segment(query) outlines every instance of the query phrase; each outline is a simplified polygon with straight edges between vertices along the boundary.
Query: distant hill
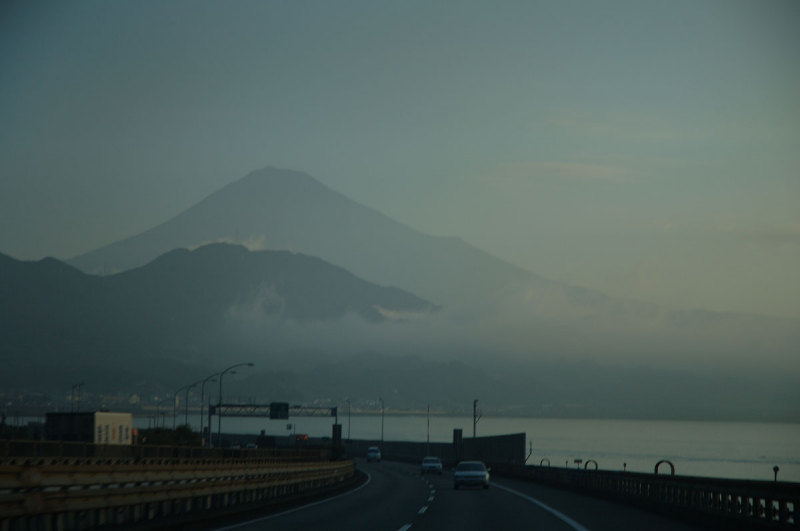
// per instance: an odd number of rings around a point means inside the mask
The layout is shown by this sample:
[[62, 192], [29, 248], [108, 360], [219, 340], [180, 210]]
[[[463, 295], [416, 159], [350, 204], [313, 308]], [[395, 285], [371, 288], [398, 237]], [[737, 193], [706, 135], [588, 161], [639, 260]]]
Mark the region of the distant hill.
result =
[[378, 286], [360, 279], [348, 271], [317, 258], [285, 251], [250, 251], [241, 246], [228, 244], [209, 244], [192, 251], [180, 249], [169, 252], [144, 266], [115, 275], [107, 279], [105, 285], [119, 304], [127, 304], [153, 312], [157, 319], [180, 316], [192, 322], [207, 323], [219, 318], [219, 314], [237, 306], [245, 306], [262, 314], [300, 322], [336, 320], [351, 312], [371, 322], [383, 321], [388, 313], [428, 312], [434, 308], [430, 303], [398, 288]]
[[0, 254], [0, 358], [7, 377], [20, 378], [20, 373], [89, 366], [109, 360], [116, 367], [147, 366], [146, 357], [155, 353], [178, 352], [186, 359], [193, 351], [208, 356], [215, 346], [223, 349], [231, 345], [231, 324], [243, 319], [277, 323], [298, 323], [333, 322], [353, 315], [367, 324], [422, 316], [436, 309], [433, 305], [403, 290], [367, 283], [343, 269], [313, 257], [282, 251], [252, 252], [238, 245], [210, 244], [194, 250], [174, 250], [141, 267], [106, 277], [88, 275], [53, 258], [28, 263]]

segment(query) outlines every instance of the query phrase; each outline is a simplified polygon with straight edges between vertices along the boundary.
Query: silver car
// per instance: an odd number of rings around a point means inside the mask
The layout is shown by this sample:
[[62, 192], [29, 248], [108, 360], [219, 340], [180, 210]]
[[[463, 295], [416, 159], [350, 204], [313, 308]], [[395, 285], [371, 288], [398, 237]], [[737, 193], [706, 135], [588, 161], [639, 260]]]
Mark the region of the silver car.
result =
[[482, 461], [462, 461], [457, 466], [454, 473], [454, 488], [457, 489], [461, 486], [481, 486], [485, 489], [489, 489], [489, 481], [490, 477], [489, 470]]
[[366, 457], [368, 462], [373, 461], [381, 462], [381, 453], [380, 449], [376, 446], [372, 446], [368, 448]]
[[422, 462], [421, 467], [421, 472], [423, 475], [427, 473], [435, 473], [441, 475], [443, 471], [442, 463], [440, 458], [436, 457], [425, 457]]

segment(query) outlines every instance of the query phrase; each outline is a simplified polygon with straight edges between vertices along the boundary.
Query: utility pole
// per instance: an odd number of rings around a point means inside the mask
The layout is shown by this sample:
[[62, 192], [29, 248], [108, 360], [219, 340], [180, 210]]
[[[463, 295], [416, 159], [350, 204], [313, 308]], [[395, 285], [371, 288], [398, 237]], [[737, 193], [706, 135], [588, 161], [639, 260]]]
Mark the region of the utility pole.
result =
[[476, 426], [482, 415], [481, 414], [477, 409], [478, 398], [473, 401], [473, 438], [476, 438]]
[[426, 455], [430, 455], [430, 449], [429, 451], [430, 441], [430, 404], [428, 404], [427, 407], [427, 428], [426, 449]]
[[347, 436], [347, 440], [350, 441], [351, 437], [351, 403], [350, 399], [347, 399], [348, 411], [348, 425]]
[[379, 397], [379, 400], [381, 404], [381, 444], [383, 444], [384, 438], [384, 408], [385, 410], [383, 398]]

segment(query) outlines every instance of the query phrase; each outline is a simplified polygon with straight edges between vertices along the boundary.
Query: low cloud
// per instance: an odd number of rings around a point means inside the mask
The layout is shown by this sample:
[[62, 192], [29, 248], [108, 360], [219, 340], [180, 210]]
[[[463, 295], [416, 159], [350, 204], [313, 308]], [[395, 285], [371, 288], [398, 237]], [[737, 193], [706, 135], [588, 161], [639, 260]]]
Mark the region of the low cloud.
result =
[[496, 173], [503, 177], [520, 180], [534, 178], [538, 179], [547, 178], [567, 179], [579, 181], [592, 181], [616, 183], [629, 183], [637, 181], [633, 172], [625, 167], [609, 165], [564, 161], [528, 161], [500, 166]]
[[584, 113], [578, 112], [566, 112], [559, 116], [549, 121], [549, 125], [581, 134], [593, 136], [615, 137], [627, 140], [661, 142], [675, 140], [680, 137], [679, 133], [661, 121], [651, 117], [632, 114], [616, 113], [599, 116], [588, 116]]
[[272, 352], [317, 351], [337, 357], [358, 352], [373, 352], [391, 355], [421, 354], [427, 359], [504, 359], [534, 363], [559, 361], [645, 364], [652, 367], [690, 367], [723, 365], [730, 369], [758, 366], [771, 369], [781, 366], [788, 370], [799, 370], [795, 356], [798, 334], [788, 332], [793, 323], [752, 316], [696, 311], [674, 311], [651, 304], [612, 298], [591, 290], [554, 285], [545, 286], [521, 286], [519, 292], [500, 301], [488, 301], [480, 315], [467, 315], [452, 309], [377, 323], [366, 321], [355, 313], [333, 321], [295, 322], [268, 310], [279, 306], [280, 300], [267, 288], [260, 293], [259, 303], [238, 306], [227, 314], [227, 328], [234, 342], [247, 344], [255, 350]]
[[187, 246], [188, 250], [192, 251], [207, 245], [221, 243], [228, 244], [241, 245], [252, 251], [260, 251], [269, 249], [265, 235], [252, 235], [247, 238], [238, 240], [232, 237], [223, 237], [204, 241], [195, 245]]
[[800, 246], [800, 225], [792, 226], [757, 228], [741, 228], [735, 227], [724, 230], [740, 239], [760, 245], [770, 247], [796, 246]]

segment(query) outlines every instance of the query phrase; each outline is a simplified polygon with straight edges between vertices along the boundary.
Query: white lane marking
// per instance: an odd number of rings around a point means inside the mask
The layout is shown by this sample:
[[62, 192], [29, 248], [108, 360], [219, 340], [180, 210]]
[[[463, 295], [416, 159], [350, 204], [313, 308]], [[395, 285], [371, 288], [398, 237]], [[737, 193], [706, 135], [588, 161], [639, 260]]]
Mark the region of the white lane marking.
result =
[[329, 502], [339, 498], [347, 496], [356, 492], [367, 486], [371, 481], [371, 474], [365, 472], [368, 480], [358, 487], [352, 490], [333, 497], [329, 498], [274, 514], [235, 524], [230, 526], [216, 528], [215, 531], [225, 531], [242, 527], [255, 523], [264, 521], [302, 510]]
[[435, 494], [436, 492], [436, 490], [435, 489], [431, 489], [431, 494]]
[[510, 488], [494, 483], [493, 486], [501, 489], [518, 496], [530, 502], [535, 504], [564, 522], [575, 530], [578, 531], [588, 531], [590, 530], [569, 517], [558, 511], [546, 505], [540, 501]]
[[435, 497], [434, 496], [430, 496], [427, 501], [429, 502], [429, 503], [433, 501]]
[[412, 525], [411, 524], [407, 524], [397, 530], [400, 531], [406, 531], [412, 527]]
[[423, 506], [418, 512], [418, 514], [424, 514], [428, 507], [427, 505], [425, 506]]

